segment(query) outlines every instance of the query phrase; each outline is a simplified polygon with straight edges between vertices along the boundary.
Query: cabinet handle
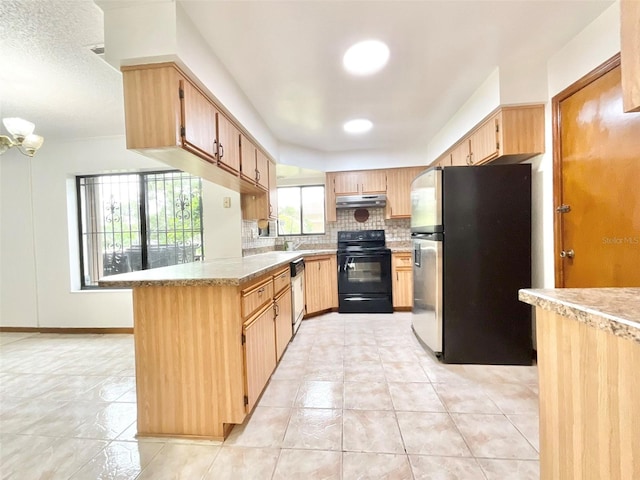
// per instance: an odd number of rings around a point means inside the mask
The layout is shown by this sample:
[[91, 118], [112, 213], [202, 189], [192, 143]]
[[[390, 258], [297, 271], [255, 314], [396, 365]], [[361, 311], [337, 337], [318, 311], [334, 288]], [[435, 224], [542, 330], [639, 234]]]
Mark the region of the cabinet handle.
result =
[[220, 151], [219, 158], [222, 159], [224, 155], [224, 148], [223, 144], [220, 143], [219, 146]]
[[261, 175], [260, 176], [260, 171], [256, 169], [256, 181], [260, 181]]
[[262, 288], [261, 288], [256, 292], [259, 294], [265, 293], [264, 292], [265, 290], [263, 286]]
[[213, 143], [213, 147], [214, 157], [218, 158], [219, 154], [218, 156], [217, 141], [217, 139], [214, 139]]
[[470, 155], [471, 154], [467, 155], [465, 161], [467, 165], [468, 165], [472, 164], [470, 162]]
[[396, 272], [396, 279], [398, 283], [399, 281], [399, 274], [397, 270]]
[[284, 279], [286, 276], [286, 272], [280, 275], [282, 276], [278, 277]]
[[277, 317], [279, 314], [279, 304], [275, 303], [274, 302], [274, 306], [275, 316]]
[[471, 165], [473, 164], [473, 153], [472, 151], [469, 155], [470, 166]]

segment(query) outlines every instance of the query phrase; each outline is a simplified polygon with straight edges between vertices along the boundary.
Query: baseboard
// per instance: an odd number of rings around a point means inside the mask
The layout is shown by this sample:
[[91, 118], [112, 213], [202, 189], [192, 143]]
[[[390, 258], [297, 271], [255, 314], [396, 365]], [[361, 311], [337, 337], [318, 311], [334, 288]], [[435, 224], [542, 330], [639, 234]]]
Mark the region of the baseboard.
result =
[[405, 311], [410, 312], [412, 311], [412, 307], [394, 307], [394, 311]]
[[70, 334], [133, 334], [134, 330], [132, 327], [123, 327], [87, 328], [83, 327], [79, 328], [74, 328], [64, 327], [60, 328], [24, 327], [0, 327], [0, 332], [32, 333], [47, 333]]

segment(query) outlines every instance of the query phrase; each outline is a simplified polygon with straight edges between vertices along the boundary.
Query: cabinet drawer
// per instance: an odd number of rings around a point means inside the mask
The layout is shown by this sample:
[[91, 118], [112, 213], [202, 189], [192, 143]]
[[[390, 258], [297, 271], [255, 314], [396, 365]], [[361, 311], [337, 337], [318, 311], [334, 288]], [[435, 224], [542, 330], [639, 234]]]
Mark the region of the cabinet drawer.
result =
[[277, 294], [285, 288], [290, 285], [291, 278], [290, 275], [290, 270], [287, 266], [287, 268], [280, 271], [273, 275], [273, 283], [274, 293]]
[[243, 318], [247, 318], [250, 316], [261, 307], [267, 303], [272, 301], [274, 291], [273, 288], [273, 282], [271, 277], [264, 281], [241, 291], [242, 301], [242, 314]]
[[412, 254], [410, 253], [403, 253], [401, 254], [395, 254], [393, 258], [394, 258], [396, 267], [399, 267], [412, 266], [413, 262], [412, 261]]

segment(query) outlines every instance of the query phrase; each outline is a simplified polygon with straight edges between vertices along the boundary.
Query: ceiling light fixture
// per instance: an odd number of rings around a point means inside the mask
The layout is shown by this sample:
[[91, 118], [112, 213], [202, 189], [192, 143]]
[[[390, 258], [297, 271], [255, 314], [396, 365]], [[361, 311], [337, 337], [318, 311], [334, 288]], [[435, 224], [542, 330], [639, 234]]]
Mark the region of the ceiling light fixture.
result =
[[365, 133], [371, 129], [373, 125], [371, 121], [367, 119], [354, 119], [344, 123], [343, 128], [345, 132], [353, 134]]
[[18, 147], [19, 151], [26, 156], [33, 157], [35, 153], [43, 144], [44, 138], [38, 135], [32, 134], [35, 128], [35, 124], [19, 118], [4, 118], [3, 123], [8, 132], [12, 135], [13, 139], [4, 135], [0, 135], [0, 155], [4, 153], [11, 147]]
[[377, 40], [367, 40], [355, 44], [348, 49], [343, 57], [343, 64], [345, 69], [349, 72], [355, 75], [367, 75], [372, 74], [382, 69], [386, 64], [389, 58], [389, 49], [385, 43]]

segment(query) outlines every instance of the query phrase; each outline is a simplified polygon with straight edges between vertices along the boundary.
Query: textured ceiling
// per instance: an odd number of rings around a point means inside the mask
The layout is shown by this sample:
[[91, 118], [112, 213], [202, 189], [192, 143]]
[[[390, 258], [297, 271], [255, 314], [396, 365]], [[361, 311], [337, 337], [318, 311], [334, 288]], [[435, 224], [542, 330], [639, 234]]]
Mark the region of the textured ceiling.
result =
[[36, 124], [36, 132], [46, 138], [65, 139], [124, 133], [124, 117], [121, 75], [86, 47], [102, 43], [104, 38], [102, 11], [90, 0], [63, 1], [57, 0], [33, 1], [0, 0], [0, 56], [2, 63], [0, 70], [0, 115], [4, 117], [17, 116], [31, 121]]
[[[282, 141], [324, 151], [337, 151], [376, 148], [401, 148], [415, 144], [425, 145], [495, 67], [546, 59], [609, 6], [612, 1], [454, 1], [450, 0], [400, 1], [230, 1], [182, 0], [178, 1], [278, 139]], [[124, 133], [121, 75], [86, 47], [103, 42], [103, 12], [90, 0], [0, 0], [0, 117], [19, 116], [36, 123], [36, 133], [54, 140]], [[341, 69], [341, 55], [355, 41], [372, 37], [387, 41], [391, 50], [390, 64], [380, 73], [368, 78], [352, 78]], [[340, 126], [348, 118], [367, 116], [376, 123], [371, 133], [351, 139], [343, 134]]]

